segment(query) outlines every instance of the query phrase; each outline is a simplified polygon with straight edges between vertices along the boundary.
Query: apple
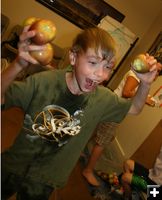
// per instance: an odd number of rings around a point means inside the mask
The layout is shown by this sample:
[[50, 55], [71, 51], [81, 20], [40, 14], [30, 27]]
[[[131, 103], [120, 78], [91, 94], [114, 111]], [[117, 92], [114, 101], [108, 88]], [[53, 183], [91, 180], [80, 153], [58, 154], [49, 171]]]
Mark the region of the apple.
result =
[[31, 37], [32, 42], [33, 42], [38, 45], [42, 45], [52, 41], [55, 37], [56, 33], [56, 27], [54, 23], [52, 21], [44, 19], [39, 19], [41, 20], [36, 20], [31, 26], [29, 30], [34, 30], [36, 31], [36, 35], [32, 38]]
[[144, 73], [148, 72], [150, 67], [149, 66], [147, 62], [146, 61], [146, 56], [143, 54], [141, 54], [137, 56], [134, 60], [132, 64], [133, 69], [137, 72], [140, 73]]
[[113, 174], [109, 174], [109, 179], [112, 179], [113, 178]]
[[109, 179], [109, 183], [112, 184], [113, 184], [113, 179]]
[[45, 66], [45, 65], [49, 64], [52, 60], [54, 53], [53, 47], [51, 43], [47, 43], [46, 45], [45, 43], [45, 48], [42, 50], [38, 50], [30, 51], [30, 55], [37, 60], [40, 64]]
[[23, 26], [26, 26], [31, 25], [38, 20], [40, 19], [35, 17], [34, 17], [30, 17], [26, 19], [25, 19], [23, 23]]

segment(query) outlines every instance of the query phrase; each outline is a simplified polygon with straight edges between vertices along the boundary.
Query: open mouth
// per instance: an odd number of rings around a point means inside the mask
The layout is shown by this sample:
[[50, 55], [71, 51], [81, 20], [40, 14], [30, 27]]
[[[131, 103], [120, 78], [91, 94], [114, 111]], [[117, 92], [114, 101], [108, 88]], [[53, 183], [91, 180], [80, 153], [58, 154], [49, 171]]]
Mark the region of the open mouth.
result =
[[87, 78], [86, 79], [86, 86], [85, 84], [86, 89], [93, 89], [98, 86], [96, 85], [99, 85], [101, 83], [99, 81]]

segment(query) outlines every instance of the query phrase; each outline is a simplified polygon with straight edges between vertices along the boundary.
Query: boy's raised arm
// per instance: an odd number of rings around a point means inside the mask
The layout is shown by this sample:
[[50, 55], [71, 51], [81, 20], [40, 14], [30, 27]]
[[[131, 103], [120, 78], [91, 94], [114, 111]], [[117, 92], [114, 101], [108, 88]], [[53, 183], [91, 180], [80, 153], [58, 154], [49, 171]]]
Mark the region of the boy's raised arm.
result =
[[141, 112], [146, 101], [152, 83], [155, 79], [157, 75], [158, 71], [162, 69], [162, 65], [159, 63], [157, 61], [153, 56], [148, 56], [150, 55], [146, 54], [145, 58], [147, 62], [150, 67], [150, 68], [149, 72], [145, 73], [138, 73], [132, 69], [136, 74], [139, 79], [140, 79], [140, 83], [135, 96], [132, 99], [132, 104], [128, 113], [131, 114], [137, 114]]
[[7, 89], [13, 81], [14, 81], [18, 74], [19, 73], [24, 69], [29, 66], [29, 63], [36, 64], [38, 64], [38, 60], [37, 62], [29, 53], [29, 51], [34, 50], [40, 50], [44, 48], [43, 46], [33, 45], [30, 44], [30, 38], [34, 36], [36, 32], [32, 31], [28, 31], [29, 27], [28, 25], [27, 27], [25, 27], [21, 35], [20, 34], [20, 39], [18, 47], [18, 54], [16, 59], [2, 72], [1, 77], [1, 104], [4, 104], [5, 100], [4, 96]]

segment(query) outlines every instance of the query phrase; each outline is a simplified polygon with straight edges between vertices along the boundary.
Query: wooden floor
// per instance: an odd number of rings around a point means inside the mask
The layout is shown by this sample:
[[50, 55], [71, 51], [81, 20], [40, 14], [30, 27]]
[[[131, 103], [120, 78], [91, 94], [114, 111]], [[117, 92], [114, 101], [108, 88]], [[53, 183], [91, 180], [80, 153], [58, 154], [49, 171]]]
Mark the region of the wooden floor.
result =
[[[88, 189], [87, 184], [83, 177], [81, 173], [82, 169], [79, 162], [78, 162], [72, 173], [66, 186], [62, 189], [60, 189], [54, 192], [53, 193], [50, 199], [51, 200], [94, 200], [92, 196], [90, 194]], [[17, 108], [13, 108], [11, 109], [6, 111], [2, 111], [1, 116], [1, 128], [2, 138], [1, 136], [2, 142], [2, 151], [3, 151], [10, 146], [13, 142], [16, 136], [19, 131], [22, 124], [23, 118], [23, 114], [21, 110]], [[16, 200], [15, 196], [11, 196], [10, 200]]]

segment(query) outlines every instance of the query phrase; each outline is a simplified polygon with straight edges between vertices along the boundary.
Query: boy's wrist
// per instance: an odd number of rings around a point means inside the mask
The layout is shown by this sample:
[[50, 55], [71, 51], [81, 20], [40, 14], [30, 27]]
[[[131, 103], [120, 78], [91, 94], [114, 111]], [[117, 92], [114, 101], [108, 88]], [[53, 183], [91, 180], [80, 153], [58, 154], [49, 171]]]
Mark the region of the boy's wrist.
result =
[[26, 61], [21, 59], [17, 57], [14, 62], [14, 65], [18, 71], [22, 71], [28, 64]]

